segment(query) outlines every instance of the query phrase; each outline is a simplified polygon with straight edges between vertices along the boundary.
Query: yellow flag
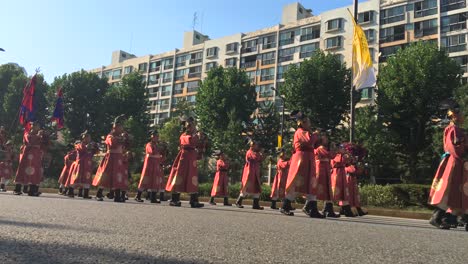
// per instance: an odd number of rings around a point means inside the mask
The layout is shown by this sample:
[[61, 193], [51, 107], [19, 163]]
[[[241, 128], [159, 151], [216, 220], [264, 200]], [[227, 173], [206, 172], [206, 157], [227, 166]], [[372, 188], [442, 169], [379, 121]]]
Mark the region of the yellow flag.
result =
[[358, 25], [350, 12], [354, 26], [353, 49], [353, 56], [352, 60], [353, 68], [353, 84], [357, 90], [364, 88], [373, 87], [376, 85], [376, 77], [372, 61], [369, 50], [367, 39], [363, 30], [359, 24]]
[[280, 148], [282, 147], [282, 136], [280, 135], [278, 135], [278, 145], [277, 143], [279, 149]]

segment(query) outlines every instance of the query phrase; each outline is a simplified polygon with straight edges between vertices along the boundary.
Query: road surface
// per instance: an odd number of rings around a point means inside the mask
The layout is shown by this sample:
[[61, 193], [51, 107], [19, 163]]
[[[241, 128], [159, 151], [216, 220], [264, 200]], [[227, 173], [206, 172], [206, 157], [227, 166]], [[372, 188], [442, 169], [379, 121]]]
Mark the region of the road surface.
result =
[[273, 210], [256, 211], [247, 206], [243, 209], [207, 205], [201, 209], [191, 209], [185, 201], [182, 208], [169, 207], [166, 201], [161, 205], [147, 203], [139, 204], [132, 201], [124, 204], [118, 204], [108, 201], [100, 202], [78, 198], [71, 199], [53, 194], [44, 194], [40, 197], [14, 196], [10, 192], [0, 194], [0, 263], [231, 263], [460, 263], [468, 263], [468, 233], [461, 229], [447, 231], [434, 229], [426, 221], [372, 216], [358, 218], [320, 219], [310, 219], [298, 211], [294, 217], [284, 216]]

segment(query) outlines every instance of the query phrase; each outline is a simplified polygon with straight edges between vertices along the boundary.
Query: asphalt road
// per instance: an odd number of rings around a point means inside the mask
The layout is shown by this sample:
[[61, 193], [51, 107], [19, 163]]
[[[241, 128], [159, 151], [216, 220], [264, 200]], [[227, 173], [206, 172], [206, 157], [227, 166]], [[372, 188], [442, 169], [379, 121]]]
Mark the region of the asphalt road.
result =
[[468, 233], [461, 229], [446, 231], [432, 228], [426, 221], [372, 216], [359, 218], [321, 219], [310, 219], [298, 211], [294, 217], [284, 216], [274, 210], [254, 211], [248, 206], [243, 209], [207, 205], [201, 209], [190, 209], [185, 201], [182, 208], [169, 207], [166, 201], [163, 205], [129, 202], [120, 205], [109, 201], [100, 202], [78, 198], [71, 199], [53, 194], [45, 194], [40, 197], [14, 196], [10, 193], [1, 193], [0, 198], [0, 263], [335, 263], [468, 263]]

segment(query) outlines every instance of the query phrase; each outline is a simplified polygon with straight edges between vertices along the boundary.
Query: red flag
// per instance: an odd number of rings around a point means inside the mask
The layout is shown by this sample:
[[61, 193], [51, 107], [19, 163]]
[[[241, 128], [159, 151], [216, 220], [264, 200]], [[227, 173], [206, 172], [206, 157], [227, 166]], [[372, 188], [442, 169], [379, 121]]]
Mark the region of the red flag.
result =
[[59, 88], [58, 92], [57, 93], [57, 99], [54, 111], [52, 117], [52, 121], [57, 123], [57, 128], [60, 129], [64, 127], [64, 118], [63, 99], [63, 95], [62, 88]]
[[26, 131], [27, 129], [28, 131], [30, 121], [34, 121], [34, 97], [36, 85], [36, 76], [35, 74], [24, 88], [23, 91], [23, 98], [20, 110], [20, 124], [22, 124]]

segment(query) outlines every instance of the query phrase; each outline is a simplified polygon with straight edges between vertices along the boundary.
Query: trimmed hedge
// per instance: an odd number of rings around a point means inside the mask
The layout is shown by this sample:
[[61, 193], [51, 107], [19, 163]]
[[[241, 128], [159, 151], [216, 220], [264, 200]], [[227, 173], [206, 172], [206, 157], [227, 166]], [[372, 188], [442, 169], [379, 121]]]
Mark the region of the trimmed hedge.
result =
[[[211, 197], [212, 183], [201, 183], [203, 184], [199, 184], [199, 195], [203, 197]], [[233, 185], [231, 183], [228, 188], [229, 192], [229, 197], [232, 198], [238, 198], [240, 191], [241, 187], [241, 183], [237, 183]], [[260, 196], [260, 200], [265, 201], [270, 201], [271, 187], [266, 185], [262, 185], [262, 191]]]
[[362, 206], [372, 206], [388, 208], [404, 208], [410, 206], [414, 206], [427, 207], [427, 202], [430, 190], [430, 185], [404, 184], [395, 184], [391, 185], [365, 185], [360, 188], [360, 195]]

